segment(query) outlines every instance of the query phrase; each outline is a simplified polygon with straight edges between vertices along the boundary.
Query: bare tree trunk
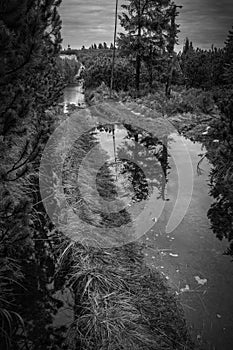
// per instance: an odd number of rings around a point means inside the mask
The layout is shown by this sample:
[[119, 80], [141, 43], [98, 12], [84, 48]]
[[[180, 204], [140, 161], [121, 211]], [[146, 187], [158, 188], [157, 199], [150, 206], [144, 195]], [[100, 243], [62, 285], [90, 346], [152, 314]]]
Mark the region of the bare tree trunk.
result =
[[167, 79], [165, 93], [167, 98], [168, 96], [168, 99], [171, 95], [171, 86], [173, 74], [174, 69], [173, 64], [174, 66], [174, 57], [171, 61], [169, 69], [169, 71]]
[[170, 97], [171, 93], [171, 87], [174, 68], [176, 57], [174, 53], [174, 49], [176, 41], [176, 25], [175, 21], [177, 14], [176, 10], [178, 9], [176, 8], [182, 8], [182, 6], [174, 5], [173, 5], [171, 13], [171, 33], [169, 45], [168, 50], [169, 55], [170, 53], [171, 60], [169, 66], [168, 76], [167, 79], [165, 93], [168, 98]]
[[136, 87], [137, 95], [138, 95], [140, 88], [140, 80], [141, 62], [141, 7], [140, 0], [139, 0], [138, 15], [138, 34], [137, 38], [138, 42], [137, 41], [138, 49], [136, 59]]
[[139, 53], [137, 53], [136, 62], [136, 89], [138, 93], [140, 89], [140, 78], [141, 62], [141, 58]]
[[160, 161], [162, 169], [164, 174], [164, 178], [162, 180], [162, 187], [161, 192], [163, 201], [164, 200], [166, 200], [166, 195], [165, 195], [167, 180], [168, 161], [168, 153], [167, 149], [168, 145], [168, 140], [167, 136], [164, 136], [163, 139], [163, 146], [162, 155]]

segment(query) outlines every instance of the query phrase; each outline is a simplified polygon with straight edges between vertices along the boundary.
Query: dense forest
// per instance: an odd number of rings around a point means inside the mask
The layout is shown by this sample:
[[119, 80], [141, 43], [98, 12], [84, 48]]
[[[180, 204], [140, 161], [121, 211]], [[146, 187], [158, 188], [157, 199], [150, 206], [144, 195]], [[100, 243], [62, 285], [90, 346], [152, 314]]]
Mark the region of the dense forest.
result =
[[[101, 249], [75, 244], [53, 225], [42, 203], [39, 186], [39, 169], [41, 157], [48, 139], [64, 116], [60, 107], [64, 87], [73, 82], [82, 63], [85, 67], [81, 75], [83, 80], [87, 103], [93, 103], [93, 96], [101, 96], [101, 88], [109, 91], [113, 71], [114, 75], [113, 87], [116, 100], [142, 102], [167, 117], [181, 113], [205, 114], [210, 116], [218, 110], [219, 118], [208, 121], [208, 134], [200, 134], [194, 121], [177, 126], [179, 131], [204, 144], [206, 148], [206, 156], [214, 166], [210, 176], [210, 194], [215, 199], [208, 213], [213, 231], [219, 239], [226, 238], [230, 244], [227, 254], [233, 255], [233, 228], [232, 224], [233, 198], [233, 31], [229, 31], [224, 47], [205, 50], [194, 47], [188, 37], [181, 53], [176, 53], [174, 49], [178, 40], [179, 26], [175, 23], [180, 9], [170, 0], [161, 1], [131, 0], [124, 5], [119, 20], [124, 31], [118, 35], [116, 46], [114, 73], [112, 67], [113, 44], [108, 45], [100, 39], [89, 47], [66, 52], [77, 56], [77, 60], [61, 59], [62, 45], [61, 33], [62, 23], [59, 14], [60, 0], [0, 0], [0, 158], [0, 344], [1, 349], [23, 350], [98, 349], [107, 350], [128, 349], [195, 349], [194, 345], [190, 339], [180, 306], [159, 275], [143, 265], [142, 247], [135, 243], [121, 248]], [[54, 318], [65, 305], [58, 294], [68, 290], [72, 295], [73, 304], [69, 305], [73, 319], [69, 325], [55, 325]]]

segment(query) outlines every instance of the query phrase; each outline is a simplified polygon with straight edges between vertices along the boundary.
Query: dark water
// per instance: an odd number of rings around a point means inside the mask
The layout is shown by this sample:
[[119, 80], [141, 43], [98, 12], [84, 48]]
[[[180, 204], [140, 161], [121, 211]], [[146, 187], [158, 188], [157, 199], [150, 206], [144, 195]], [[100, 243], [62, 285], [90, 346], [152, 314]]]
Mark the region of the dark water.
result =
[[[148, 264], [161, 272], [167, 280], [169, 285], [175, 290], [181, 301], [189, 324], [192, 328], [193, 336], [202, 344], [204, 349], [231, 350], [233, 346], [233, 265], [223, 253], [227, 245], [223, 242], [218, 241], [210, 229], [210, 225], [206, 215], [211, 203], [211, 199], [208, 193], [208, 175], [211, 167], [207, 161], [202, 162], [202, 175], [196, 171], [199, 158], [199, 154], [203, 152], [200, 144], [194, 143], [176, 134], [171, 135], [165, 140], [156, 139], [142, 130], [133, 128], [129, 125], [116, 124], [111, 126], [103, 125], [92, 131], [93, 137], [103, 151], [107, 153], [109, 158], [99, 170], [96, 180], [96, 185], [100, 195], [110, 201], [116, 197], [124, 204], [126, 212], [138, 202], [149, 201], [150, 205], [137, 229], [142, 230], [150, 226], [149, 231], [139, 239], [146, 243], [145, 258]], [[182, 178], [183, 200], [176, 208], [174, 222], [179, 217], [181, 221], [177, 227], [171, 231], [166, 230], [167, 224], [172, 215], [179, 192], [178, 178]], [[65, 102], [80, 101], [80, 90], [70, 88], [65, 90]], [[193, 188], [191, 198], [189, 193], [190, 181], [188, 174], [189, 161], [184, 153], [184, 144], [191, 160], [193, 171]], [[184, 206], [190, 199], [190, 204], [184, 215]], [[111, 223], [115, 221], [113, 217], [102, 219]]]

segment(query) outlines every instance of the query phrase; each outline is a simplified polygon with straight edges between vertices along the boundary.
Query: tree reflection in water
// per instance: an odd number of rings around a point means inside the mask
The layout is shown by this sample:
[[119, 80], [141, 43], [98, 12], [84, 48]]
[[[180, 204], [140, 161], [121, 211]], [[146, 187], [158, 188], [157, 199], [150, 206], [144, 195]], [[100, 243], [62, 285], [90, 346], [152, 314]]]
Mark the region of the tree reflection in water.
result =
[[[143, 203], [156, 191], [157, 199], [166, 200], [165, 192], [167, 180], [168, 165], [167, 136], [160, 139], [154, 136], [145, 130], [128, 124], [104, 124], [97, 127], [82, 135], [75, 143], [64, 164], [63, 179], [64, 191], [67, 197], [67, 200], [82, 220], [96, 227], [119, 227], [131, 222], [131, 216], [127, 208], [138, 201]], [[98, 148], [98, 157], [104, 161], [95, 174], [95, 183], [88, 189], [89, 193], [93, 193], [95, 185], [98, 194], [98, 199], [94, 196], [91, 201], [89, 196], [83, 196], [77, 183], [77, 179], [82, 161], [94, 147]], [[90, 161], [84, 181], [88, 182], [88, 176], [93, 173], [93, 169], [94, 165]]]
[[[167, 140], [167, 136], [160, 140], [156, 137], [141, 128], [137, 128], [129, 124], [120, 125], [118, 124], [105, 124], [96, 128], [97, 133], [100, 140], [104, 138], [104, 133], [108, 133], [112, 135], [112, 146], [109, 142], [107, 147], [112, 149], [114, 153], [113, 157], [114, 161], [106, 162], [99, 172], [97, 178], [97, 185], [100, 195], [108, 199], [115, 198], [118, 193], [118, 198], [123, 199], [129, 196], [132, 202], [138, 202], [147, 199], [155, 186], [159, 192], [159, 198], [165, 200], [165, 188], [167, 180], [167, 172], [169, 168], [168, 161]], [[106, 185], [101, 193], [99, 184], [103, 181]], [[107, 182], [106, 173], [111, 174]], [[108, 193], [109, 186], [110, 182], [112, 185], [111, 189]]]

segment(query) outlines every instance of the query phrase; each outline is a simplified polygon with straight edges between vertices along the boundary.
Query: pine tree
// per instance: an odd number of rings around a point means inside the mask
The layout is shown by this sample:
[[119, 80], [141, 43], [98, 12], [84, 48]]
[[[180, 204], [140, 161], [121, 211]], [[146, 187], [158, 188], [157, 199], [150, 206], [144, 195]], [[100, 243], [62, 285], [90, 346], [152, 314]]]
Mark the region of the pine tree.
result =
[[[229, 30], [228, 36], [225, 42], [225, 59], [226, 63], [228, 63], [232, 62], [233, 58], [233, 30]], [[231, 28], [233, 29], [233, 27]]]
[[188, 87], [205, 88], [210, 88], [214, 86], [219, 86], [223, 85], [224, 53], [223, 49], [206, 50], [202, 50], [198, 48], [194, 50], [191, 42], [186, 42], [181, 55], [181, 66], [183, 74], [186, 80], [186, 84]]
[[[0, 187], [0, 277], [7, 273], [8, 284], [0, 282], [1, 292], [5, 287], [8, 292], [6, 303], [1, 297], [0, 304], [0, 348], [5, 349], [7, 344], [11, 340], [10, 348], [18, 349], [16, 341], [23, 341], [26, 347], [30, 345], [30, 349], [47, 349], [51, 340], [47, 325], [52, 322], [52, 314], [57, 308], [56, 300], [52, 298], [52, 291], [48, 291], [46, 284], [51, 282], [54, 271], [55, 262], [52, 244], [48, 238], [49, 222], [44, 211], [39, 193], [38, 173], [39, 161], [42, 150], [52, 127], [52, 115], [48, 110], [56, 103], [64, 86], [61, 75], [57, 66], [57, 59], [61, 46], [61, 21], [57, 11], [61, 0], [12, 0], [6, 1], [0, 0], [0, 101], [0, 146], [1, 150], [0, 173], [1, 178]], [[22, 334], [22, 325], [18, 322], [17, 313], [23, 318], [25, 334]], [[9, 262], [15, 261], [17, 268]], [[34, 340], [34, 334], [38, 334], [38, 338]], [[7, 323], [10, 319], [12, 324]]]
[[[227, 250], [227, 254], [233, 256], [233, 215], [232, 217], [233, 208], [233, 132], [232, 118], [233, 114], [233, 97], [232, 90], [225, 91], [221, 99], [217, 101], [220, 112], [220, 118], [212, 121], [212, 133], [209, 146], [207, 143], [208, 159], [210, 159], [213, 167], [210, 174], [211, 178], [210, 187], [210, 194], [215, 199], [207, 213], [211, 223], [211, 227], [217, 238], [221, 239], [227, 239], [230, 244], [229, 248]], [[218, 145], [214, 149], [212, 140], [217, 137], [219, 141]]]
[[167, 41], [168, 41], [167, 45], [167, 49], [169, 60], [167, 78], [166, 84], [166, 88], [165, 92], [167, 97], [170, 97], [171, 90], [171, 86], [173, 75], [177, 61], [177, 59], [176, 55], [174, 51], [175, 46], [178, 42], [177, 37], [177, 35], [179, 32], [178, 26], [175, 21], [179, 13], [178, 14], [177, 8], [182, 8], [182, 6], [178, 6], [174, 4], [170, 7], [170, 11], [166, 14], [170, 17], [170, 26], [168, 26], [168, 30]]
[[225, 62], [224, 66], [224, 70], [223, 77], [225, 82], [229, 85], [233, 85], [233, 30], [230, 30], [227, 38], [225, 42], [224, 53], [224, 62]]
[[136, 62], [136, 67], [135, 82], [137, 91], [139, 91], [140, 83], [141, 62], [148, 56], [151, 58], [156, 52], [162, 52], [166, 47], [166, 36], [164, 31], [168, 29], [169, 16], [168, 16], [170, 0], [161, 1], [139, 0], [130, 0], [128, 5], [123, 4], [122, 7], [125, 11], [119, 16], [121, 25], [125, 30], [127, 34], [121, 33], [118, 42], [119, 48], [124, 52], [130, 55], [132, 55]]
[[189, 53], [194, 51], [192, 42], [188, 39], [190, 38], [186, 38], [184, 46], [183, 45], [182, 55], [185, 55]]

